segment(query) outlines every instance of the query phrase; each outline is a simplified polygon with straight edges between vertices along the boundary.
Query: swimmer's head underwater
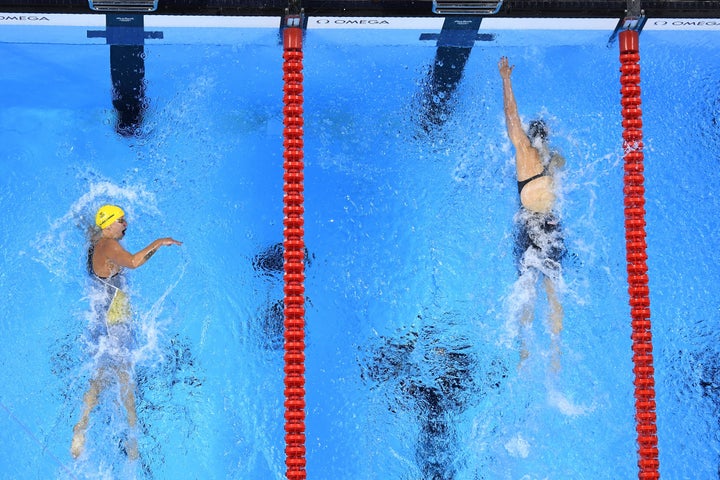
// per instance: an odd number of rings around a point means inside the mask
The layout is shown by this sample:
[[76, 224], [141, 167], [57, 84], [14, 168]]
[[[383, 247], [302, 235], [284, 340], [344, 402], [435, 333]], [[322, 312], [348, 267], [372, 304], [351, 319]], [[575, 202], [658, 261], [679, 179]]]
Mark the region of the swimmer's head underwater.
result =
[[546, 142], [548, 138], [548, 127], [545, 121], [541, 119], [538, 119], [531, 121], [528, 127], [528, 136], [532, 142], [539, 140], [543, 142]]

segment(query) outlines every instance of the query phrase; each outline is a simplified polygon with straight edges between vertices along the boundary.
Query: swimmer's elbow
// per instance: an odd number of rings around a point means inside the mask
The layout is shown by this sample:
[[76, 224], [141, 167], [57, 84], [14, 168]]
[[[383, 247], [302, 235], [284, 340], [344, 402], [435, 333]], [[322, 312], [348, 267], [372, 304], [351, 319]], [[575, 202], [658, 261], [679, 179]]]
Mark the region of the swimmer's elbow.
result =
[[128, 265], [127, 264], [127, 268], [135, 270], [133, 269], [135, 269], [142, 265], [134, 260]]
[[139, 253], [134, 255], [133, 255], [132, 259], [130, 263], [127, 267], [131, 269], [135, 269], [139, 267], [144, 264], [146, 260], [147, 260], [146, 255], [142, 255]]

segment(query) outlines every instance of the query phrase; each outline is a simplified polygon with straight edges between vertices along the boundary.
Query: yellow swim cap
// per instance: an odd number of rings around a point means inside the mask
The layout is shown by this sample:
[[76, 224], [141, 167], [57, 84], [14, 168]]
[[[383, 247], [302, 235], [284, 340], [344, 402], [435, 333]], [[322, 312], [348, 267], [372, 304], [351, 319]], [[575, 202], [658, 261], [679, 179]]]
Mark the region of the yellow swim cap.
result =
[[120, 207], [113, 205], [104, 205], [97, 210], [96, 217], [96, 222], [97, 226], [103, 229], [113, 224], [117, 220], [125, 215], [124, 211]]

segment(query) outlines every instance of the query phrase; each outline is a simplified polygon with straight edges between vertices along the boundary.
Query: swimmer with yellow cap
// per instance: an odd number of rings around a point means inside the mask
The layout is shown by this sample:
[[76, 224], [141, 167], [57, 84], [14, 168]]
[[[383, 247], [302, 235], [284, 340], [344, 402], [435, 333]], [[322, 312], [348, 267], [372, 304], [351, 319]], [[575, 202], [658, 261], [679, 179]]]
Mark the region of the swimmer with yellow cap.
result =
[[[117, 205], [104, 205], [98, 209], [95, 218], [95, 223], [100, 230], [93, 240], [88, 257], [89, 270], [103, 283], [115, 290], [106, 315], [106, 323], [110, 337], [115, 329], [123, 329], [131, 324], [131, 316], [128, 299], [121, 290], [122, 283], [117, 281], [120, 272], [125, 268], [134, 269], [144, 264], [161, 246], [181, 245], [182, 243], [169, 237], [156, 239], [143, 249], [133, 254], [126, 250], [119, 242], [124, 237], [127, 227], [124, 210]], [[95, 373], [84, 396], [84, 406], [81, 417], [73, 430], [71, 453], [75, 459], [83, 454], [90, 413], [98, 403], [100, 395], [110, 385], [106, 378], [118, 378], [123, 404], [127, 411], [128, 425], [133, 432], [136, 426], [137, 416], [135, 406], [134, 383], [130, 377], [131, 371], [125, 363], [122, 362], [101, 368]], [[129, 458], [133, 460], [138, 458], [137, 439], [129, 438], [126, 444], [126, 450]], [[116, 375], [107, 376], [106, 369], [111, 368]]]
[[127, 227], [124, 210], [117, 205], [102, 205], [98, 210], [95, 217], [95, 223], [101, 230], [99, 237], [93, 246], [93, 253], [91, 261], [93, 273], [102, 278], [108, 278], [116, 274], [123, 268], [134, 269], [144, 264], [161, 246], [181, 245], [182, 243], [169, 237], [157, 239], [136, 253], [129, 253], [118, 241], [124, 238]]
[[96, 224], [100, 229], [104, 229], [119, 219], [124, 218], [125, 212], [119, 207], [115, 205], [104, 205], [97, 210], [96, 217]]

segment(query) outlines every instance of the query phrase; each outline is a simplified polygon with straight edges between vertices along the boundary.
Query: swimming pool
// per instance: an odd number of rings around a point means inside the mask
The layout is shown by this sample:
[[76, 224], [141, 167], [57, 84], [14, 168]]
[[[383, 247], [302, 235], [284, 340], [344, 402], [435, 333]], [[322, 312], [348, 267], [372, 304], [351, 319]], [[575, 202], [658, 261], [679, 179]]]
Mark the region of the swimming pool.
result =
[[[607, 43], [616, 20], [570, 21], [486, 19], [471, 53], [452, 43], [437, 60], [465, 66], [455, 89], [433, 76], [443, 19], [353, 19], [310, 17], [305, 40], [305, 116], [307, 284], [307, 478], [610, 479], [637, 477], [629, 316], [624, 251], [618, 48]], [[282, 57], [276, 19], [193, 19], [203, 26], [190, 28], [173, 17], [145, 17], [144, 51], [124, 52], [144, 60], [144, 97], [139, 131], [119, 129], [112, 101], [111, 58], [104, 15], [3, 18], [0, 130], [3, 148], [1, 208], [2, 380], [0, 431], [4, 478], [280, 478], [284, 475], [281, 331], [277, 306], [283, 292], [277, 245], [282, 239]], [[656, 371], [661, 474], [665, 479], [718, 477], [717, 321], [719, 315], [715, 164], [720, 158], [719, 22], [650, 19], [641, 37], [649, 261]], [[551, 127], [551, 143], [567, 157], [560, 203], [569, 254], [564, 263], [562, 369], [554, 373], [543, 316], [548, 306], [538, 297], [538, 317], [526, 337], [531, 357], [518, 370], [518, 326], [512, 312], [526, 292], [517, 287], [513, 252], [513, 217], [517, 208], [512, 150], [506, 135], [497, 62], [501, 54], [511, 58], [520, 112], [525, 121], [541, 115]], [[123, 454], [124, 414], [111, 391], [93, 414], [86, 455], [73, 462], [68, 448], [92, 366], [88, 284], [85, 272], [86, 230], [97, 207], [106, 201], [124, 205], [130, 223], [125, 245], [134, 252], [156, 237], [170, 235], [184, 241], [183, 248], [163, 250], [130, 277], [140, 347], [135, 351], [141, 460], [129, 463]]]

